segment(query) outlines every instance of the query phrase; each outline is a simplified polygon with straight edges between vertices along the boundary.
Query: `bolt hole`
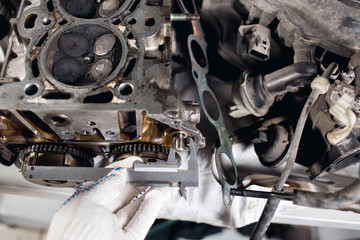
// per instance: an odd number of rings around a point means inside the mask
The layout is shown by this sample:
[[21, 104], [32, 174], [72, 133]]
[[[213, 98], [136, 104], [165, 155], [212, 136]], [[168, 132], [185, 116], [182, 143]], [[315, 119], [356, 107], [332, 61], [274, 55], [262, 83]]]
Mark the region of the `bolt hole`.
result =
[[51, 19], [49, 18], [43, 18], [42, 21], [43, 25], [49, 25], [51, 23]]
[[[70, 123], [70, 119], [66, 116], [62, 114], [58, 114], [60, 115], [46, 115], [44, 118], [45, 121], [53, 125], [58, 126], [65, 126], [69, 124]], [[60, 132], [63, 133], [65, 133], [65, 131]]]
[[52, 121], [55, 125], [64, 124], [66, 121], [67, 120], [61, 117], [55, 116], [51, 118]]
[[155, 19], [153, 18], [146, 18], [145, 21], [145, 26], [146, 26], [150, 27], [155, 25]]
[[39, 89], [37, 85], [35, 84], [30, 84], [26, 86], [25, 89], [25, 94], [29, 96], [31, 96], [35, 95], [38, 91]]
[[127, 20], [128, 24], [133, 25], [137, 23], [136, 19], [134, 18], [130, 18]]
[[119, 93], [124, 96], [127, 96], [133, 93], [133, 86], [129, 83], [121, 83], [119, 87]]

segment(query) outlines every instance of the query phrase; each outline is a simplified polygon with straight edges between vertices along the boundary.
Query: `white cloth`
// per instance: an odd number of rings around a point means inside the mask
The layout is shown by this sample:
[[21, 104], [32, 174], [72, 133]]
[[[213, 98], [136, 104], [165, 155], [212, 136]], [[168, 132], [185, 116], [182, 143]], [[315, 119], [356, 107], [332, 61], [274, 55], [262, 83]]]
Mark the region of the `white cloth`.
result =
[[86, 183], [79, 187], [74, 195], [68, 199], [55, 215], [51, 223], [47, 237], [50, 240], [117, 239], [144, 239], [148, 231], [156, 218], [174, 219], [206, 223], [218, 226], [240, 227], [256, 221], [262, 210], [264, 201], [256, 199], [235, 198], [231, 209], [225, 208], [222, 201], [221, 187], [213, 177], [208, 162], [201, 161], [200, 165], [199, 188], [186, 188], [186, 199], [180, 196], [179, 189], [166, 187], [162, 188], [136, 187], [131, 183], [127, 182], [127, 174], [124, 168], [117, 168], [111, 171], [107, 176], [92, 184]]

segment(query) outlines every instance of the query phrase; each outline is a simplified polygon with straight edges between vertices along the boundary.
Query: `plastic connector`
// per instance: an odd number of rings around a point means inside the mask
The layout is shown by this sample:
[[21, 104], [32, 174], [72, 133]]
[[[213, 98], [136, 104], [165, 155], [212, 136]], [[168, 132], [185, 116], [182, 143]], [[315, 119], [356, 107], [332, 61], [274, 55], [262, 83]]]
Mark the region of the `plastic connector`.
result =
[[350, 95], [346, 94], [344, 94], [330, 107], [329, 112], [334, 118], [342, 124], [345, 126], [341, 128], [336, 128], [331, 131], [327, 133], [327, 140], [328, 140], [330, 144], [335, 145], [337, 144], [347, 137], [351, 132], [356, 122], [356, 116], [354, 112], [350, 109], [349, 108], [353, 100], [353, 99]]

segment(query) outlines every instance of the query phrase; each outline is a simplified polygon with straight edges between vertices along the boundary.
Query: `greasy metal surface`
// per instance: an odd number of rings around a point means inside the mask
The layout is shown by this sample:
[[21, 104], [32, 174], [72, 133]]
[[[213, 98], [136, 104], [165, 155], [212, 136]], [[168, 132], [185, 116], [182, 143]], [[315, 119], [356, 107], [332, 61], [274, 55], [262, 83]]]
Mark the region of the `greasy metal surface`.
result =
[[[143, 109], [155, 119], [170, 126], [174, 129], [183, 130], [193, 137], [197, 146], [204, 146], [202, 136], [188, 114], [194, 107], [185, 105], [179, 101], [178, 94], [170, 83], [170, 38], [171, 34], [170, 13], [170, 3], [165, 1], [163, 5], [148, 5], [143, 1], [122, 1], [120, 6], [116, 1], [102, 2], [96, 9], [90, 18], [73, 13], [74, 7], [85, 2], [54, 0], [52, 10], [46, 3], [33, 0], [31, 5], [26, 7], [17, 20], [17, 29], [20, 35], [13, 34], [10, 40], [10, 49], [18, 56], [4, 65], [5, 78], [0, 89], [0, 109], [9, 109], [12, 115], [36, 135], [47, 140], [67, 142], [122, 142], [124, 134], [120, 128], [118, 111], [134, 110], [140, 113]], [[154, 72], [160, 71], [163, 78], [167, 79], [168, 83], [155, 81], [147, 78], [149, 69]], [[55, 118], [62, 122], [66, 119], [67, 124], [59, 124], [51, 120]], [[7, 82], [8, 76], [20, 80], [15, 82]], [[31, 111], [32, 117], [24, 116], [24, 111]], [[137, 132], [141, 134], [142, 125], [139, 121]], [[112, 12], [104, 13], [108, 7], [113, 8]], [[70, 66], [74, 70], [66, 71]], [[88, 122], [95, 123], [89, 126]]]

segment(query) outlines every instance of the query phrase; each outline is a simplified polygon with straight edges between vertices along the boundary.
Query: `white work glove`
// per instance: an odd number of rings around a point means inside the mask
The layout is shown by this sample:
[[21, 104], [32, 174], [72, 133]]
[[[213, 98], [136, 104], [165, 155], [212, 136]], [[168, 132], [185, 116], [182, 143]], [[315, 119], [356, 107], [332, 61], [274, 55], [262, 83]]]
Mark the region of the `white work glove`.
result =
[[[111, 171], [108, 175], [94, 183], [83, 183], [77, 190], [63, 205], [58, 211], [53, 218], [48, 232], [47, 239], [52, 240], [61, 240], [106, 239], [144, 239], [146, 235], [157, 216], [159, 211], [167, 202], [171, 195], [179, 194], [176, 188], [162, 188], [136, 187], [127, 181], [127, 176], [126, 169], [118, 167]], [[137, 161], [140, 158], [134, 157], [130, 157]], [[117, 167], [115, 162], [111, 167]]]
[[[221, 186], [216, 181], [212, 175], [208, 161], [199, 161], [199, 188], [186, 188], [186, 199], [180, 195], [179, 188], [161, 187], [136, 187], [127, 181], [126, 168], [115, 168], [120, 164], [124, 165], [125, 161], [115, 163], [109, 167], [116, 167], [105, 177], [94, 183], [84, 183], [77, 190], [63, 205], [55, 215], [51, 223], [47, 237], [48, 240], [114, 239], [144, 239], [151, 226], [156, 218], [174, 219], [206, 223], [218, 226], [240, 227], [256, 221], [262, 209], [263, 204], [256, 199], [235, 198], [231, 210], [224, 207], [222, 200]], [[130, 162], [129, 167], [138, 157], [129, 157], [125, 162]]]

